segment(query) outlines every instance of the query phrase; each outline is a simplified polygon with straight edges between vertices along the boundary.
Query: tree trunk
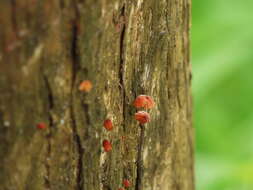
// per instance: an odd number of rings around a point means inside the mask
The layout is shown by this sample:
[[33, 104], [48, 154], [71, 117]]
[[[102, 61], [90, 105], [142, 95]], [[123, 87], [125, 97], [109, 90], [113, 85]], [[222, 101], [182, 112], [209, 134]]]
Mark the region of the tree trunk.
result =
[[[38, 190], [42, 189], [59, 190], [117, 190], [123, 186], [122, 181], [126, 179], [132, 184], [129, 190], [193, 190], [193, 140], [191, 120], [191, 94], [190, 90], [191, 70], [189, 59], [189, 38], [190, 0], [71, 0], [0, 0], [0, 7], [0, 124], [0, 190]], [[134, 118], [136, 111], [133, 105], [134, 98], [142, 93], [154, 97], [156, 105], [150, 112], [151, 122], [141, 128]], [[81, 92], [78, 88], [83, 80], [91, 80], [93, 87], [90, 92]], [[106, 131], [102, 124], [107, 117], [112, 119], [114, 127], [113, 131]], [[104, 152], [102, 144], [104, 138], [112, 142], [112, 151]], [[47, 124], [47, 129], [39, 129], [35, 126], [42, 121]]]

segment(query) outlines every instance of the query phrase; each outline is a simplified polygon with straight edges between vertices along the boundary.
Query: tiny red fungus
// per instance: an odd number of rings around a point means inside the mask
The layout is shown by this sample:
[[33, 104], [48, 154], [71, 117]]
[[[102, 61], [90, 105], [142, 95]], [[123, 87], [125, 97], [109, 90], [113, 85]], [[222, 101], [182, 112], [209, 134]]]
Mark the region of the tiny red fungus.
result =
[[92, 84], [89, 80], [85, 80], [81, 82], [79, 86], [79, 90], [85, 92], [90, 92], [90, 91], [92, 88]]
[[144, 95], [139, 95], [135, 100], [134, 102], [134, 106], [137, 108], [141, 108], [150, 109], [154, 107], [155, 103], [151, 96]]
[[113, 129], [113, 124], [111, 120], [110, 119], [106, 119], [104, 122], [104, 128], [109, 131]]
[[45, 123], [41, 122], [39, 123], [38, 123], [36, 127], [38, 128], [36, 129], [46, 129], [47, 127], [47, 125]]
[[142, 124], [144, 124], [150, 121], [150, 116], [147, 112], [143, 111], [137, 111], [139, 112], [135, 113], [135, 119], [141, 123]]
[[112, 149], [112, 145], [109, 140], [104, 140], [103, 143], [104, 151], [107, 152], [111, 151]]
[[127, 188], [131, 186], [131, 184], [129, 180], [125, 179], [124, 178], [123, 183], [124, 187]]

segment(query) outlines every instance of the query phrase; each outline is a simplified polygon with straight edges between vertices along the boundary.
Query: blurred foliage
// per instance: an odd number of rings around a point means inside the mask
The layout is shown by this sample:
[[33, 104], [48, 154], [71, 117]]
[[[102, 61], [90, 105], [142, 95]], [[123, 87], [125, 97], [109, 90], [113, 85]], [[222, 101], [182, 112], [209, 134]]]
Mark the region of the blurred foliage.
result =
[[191, 32], [192, 40], [193, 87], [194, 103], [194, 118], [196, 137], [196, 178], [197, 190], [253, 190], [253, 87], [253, 0], [247, 0], [242, 1], [232, 0], [215, 0], [209, 1], [193, 0], [192, 15], [192, 28]]

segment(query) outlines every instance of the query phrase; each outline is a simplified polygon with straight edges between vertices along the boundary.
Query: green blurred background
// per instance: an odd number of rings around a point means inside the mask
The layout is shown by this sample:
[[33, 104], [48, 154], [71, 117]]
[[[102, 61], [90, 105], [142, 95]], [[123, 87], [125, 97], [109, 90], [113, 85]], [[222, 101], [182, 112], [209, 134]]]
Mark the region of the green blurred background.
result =
[[253, 0], [212, 0], [208, 1], [198, 0], [193, 0], [192, 15], [192, 28], [191, 32], [192, 40], [193, 87], [194, 103], [194, 121], [196, 136], [196, 182], [197, 190], [253, 190]]

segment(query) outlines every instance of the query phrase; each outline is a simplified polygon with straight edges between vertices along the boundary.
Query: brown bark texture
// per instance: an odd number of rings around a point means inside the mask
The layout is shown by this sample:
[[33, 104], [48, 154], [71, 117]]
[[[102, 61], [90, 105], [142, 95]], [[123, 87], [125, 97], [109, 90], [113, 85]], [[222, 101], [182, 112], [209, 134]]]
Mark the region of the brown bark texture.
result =
[[[7, 190], [117, 190], [123, 186], [122, 182], [126, 179], [131, 183], [129, 190], [194, 190], [193, 169], [193, 140], [191, 94], [191, 71], [189, 51], [190, 0], [0, 0], [0, 164], [0, 190]], [[154, 108], [148, 111], [152, 120], [142, 128], [134, 118], [136, 110], [133, 104], [134, 99], [141, 94], [151, 95], [156, 103]], [[79, 84], [84, 80], [92, 81], [93, 89], [87, 93], [79, 91]], [[114, 127], [112, 131], [106, 131], [102, 124], [107, 117], [112, 119]], [[112, 144], [112, 151], [105, 152], [102, 145], [103, 139], [108, 139]], [[39, 129], [35, 126], [41, 122], [46, 123], [47, 129]]]

